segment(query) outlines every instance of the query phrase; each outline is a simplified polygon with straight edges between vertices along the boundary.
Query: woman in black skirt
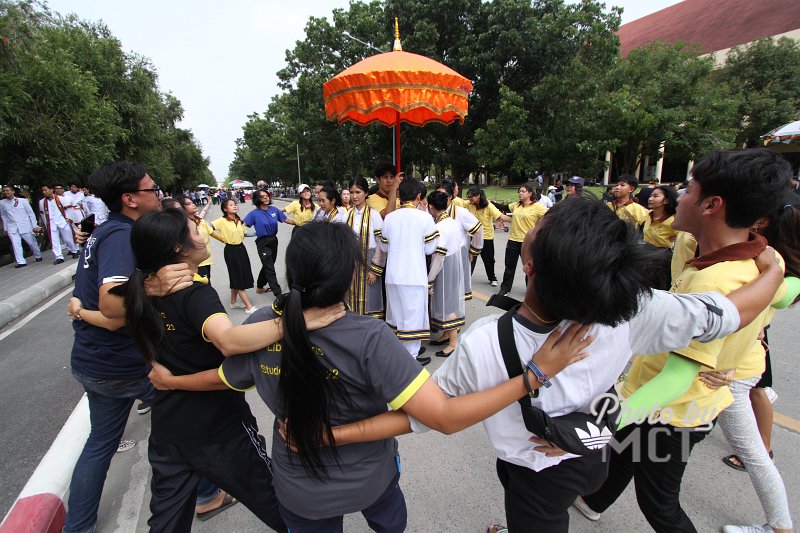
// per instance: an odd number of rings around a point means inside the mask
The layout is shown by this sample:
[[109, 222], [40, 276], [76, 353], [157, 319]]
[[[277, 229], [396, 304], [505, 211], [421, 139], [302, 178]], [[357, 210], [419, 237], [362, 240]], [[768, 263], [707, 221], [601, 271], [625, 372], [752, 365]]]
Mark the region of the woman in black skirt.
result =
[[237, 298], [241, 298], [246, 314], [251, 314], [258, 309], [250, 303], [245, 290], [254, 287], [254, 280], [248, 254], [243, 242], [246, 230], [246, 226], [238, 215], [238, 207], [236, 201], [232, 199], [226, 199], [221, 205], [223, 216], [212, 223], [215, 229], [212, 237], [226, 244], [224, 251], [224, 258], [228, 270], [231, 293], [231, 308], [237, 307]]

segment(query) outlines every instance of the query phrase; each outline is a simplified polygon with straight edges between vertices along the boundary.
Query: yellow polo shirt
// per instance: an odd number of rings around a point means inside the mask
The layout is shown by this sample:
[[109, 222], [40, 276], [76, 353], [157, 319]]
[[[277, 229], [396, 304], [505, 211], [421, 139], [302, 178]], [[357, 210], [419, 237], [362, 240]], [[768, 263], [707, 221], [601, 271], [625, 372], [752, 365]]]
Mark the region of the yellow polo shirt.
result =
[[672, 229], [672, 224], [674, 220], [674, 215], [660, 222], [654, 221], [650, 212], [648, 216], [644, 223], [643, 236], [644, 241], [658, 247], [667, 248], [672, 248], [679, 230]]
[[500, 211], [491, 201], [486, 208], [479, 209], [474, 204], [467, 202], [466, 208], [479, 220], [483, 227], [484, 237], [484, 241], [489, 240], [493, 240], [494, 236], [494, 221], [500, 217], [502, 213]]
[[547, 212], [547, 208], [538, 202], [532, 202], [525, 206], [520, 205], [518, 201], [509, 205], [509, 209], [512, 214], [511, 228], [509, 236], [509, 241], [522, 242], [525, 236], [530, 229], [534, 227], [538, 220]]
[[692, 234], [688, 232], [680, 231], [676, 237], [673, 248], [673, 254], [671, 262], [671, 279], [676, 280], [686, 267], [687, 262], [695, 257], [697, 247], [697, 243]]
[[198, 226], [198, 231], [203, 238], [205, 244], [209, 252], [209, 258], [198, 265], [199, 266], [205, 266], [213, 264], [213, 258], [211, 254], [211, 250], [210, 243], [211, 238], [210, 236], [213, 231], [212, 227], [203, 219], [200, 219]]
[[631, 222], [638, 226], [644, 224], [649, 217], [649, 211], [642, 206], [632, 201], [631, 202], [618, 208], [617, 208], [612, 201], [607, 204], [617, 215], [622, 220]]
[[[381, 196], [376, 193], [369, 196], [366, 202], [369, 207], [379, 212], [379, 213], [388, 206], [388, 199]], [[400, 202], [399, 197], [396, 200], [396, 209], [400, 207]]]
[[224, 217], [220, 217], [212, 222], [215, 230], [226, 244], [237, 245], [243, 242], [246, 230], [246, 226], [243, 222], [237, 223], [231, 221]]
[[[756, 376], [764, 370], [763, 351], [759, 366], [752, 353], [759, 332], [766, 323], [770, 308], [764, 310], [749, 325], [726, 337], [705, 343], [694, 341], [687, 347], [673, 352], [703, 365], [700, 371], [723, 370], [741, 367], [751, 369], [761, 366]], [[691, 265], [687, 266], [679, 277], [673, 281], [671, 292], [680, 293], [717, 292], [726, 295], [757, 277], [759, 273], [752, 259], [721, 262], [701, 270]], [[670, 409], [669, 424], [678, 427], [695, 427], [707, 424], [734, 401], [728, 387], [710, 389], [697, 378], [686, 393], [662, 409], [662, 416], [667, 417], [665, 410]], [[628, 397], [662, 371], [669, 353], [661, 354], [635, 357], [627, 378], [621, 390], [622, 397]], [[653, 324], [653, 328], [658, 328], [659, 324]]]
[[463, 208], [467, 208], [470, 204], [470, 202], [466, 199], [459, 197], [454, 196], [452, 200], [452, 203], [458, 206]]
[[316, 206], [312, 201], [312, 208], [303, 208], [299, 200], [295, 200], [288, 204], [284, 210], [286, 214], [291, 214], [296, 226], [300, 226], [312, 220]]

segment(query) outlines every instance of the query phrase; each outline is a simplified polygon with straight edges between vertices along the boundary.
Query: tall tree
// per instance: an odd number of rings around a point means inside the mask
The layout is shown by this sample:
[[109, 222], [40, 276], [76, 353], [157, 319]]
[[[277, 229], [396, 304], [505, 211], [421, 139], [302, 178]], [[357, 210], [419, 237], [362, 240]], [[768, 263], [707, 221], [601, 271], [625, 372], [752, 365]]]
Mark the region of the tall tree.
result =
[[737, 145], [757, 146], [760, 137], [771, 130], [800, 117], [800, 45], [794, 40], [784, 37], [777, 40], [770, 38], [761, 39], [746, 46], [734, 47], [730, 52], [724, 67], [720, 73], [721, 80], [726, 81], [740, 99], [738, 114], [740, 120], [736, 137]]

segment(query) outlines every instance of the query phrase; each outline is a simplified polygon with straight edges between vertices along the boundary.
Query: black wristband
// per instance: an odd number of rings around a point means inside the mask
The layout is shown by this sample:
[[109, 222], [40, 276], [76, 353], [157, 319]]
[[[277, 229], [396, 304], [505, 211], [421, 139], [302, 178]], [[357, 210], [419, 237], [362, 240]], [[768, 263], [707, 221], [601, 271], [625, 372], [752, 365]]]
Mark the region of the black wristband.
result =
[[538, 389], [533, 390], [530, 384], [528, 375], [529, 371], [529, 367], [525, 366], [523, 372], [523, 379], [525, 387], [527, 391], [528, 396], [533, 399], [538, 397]]

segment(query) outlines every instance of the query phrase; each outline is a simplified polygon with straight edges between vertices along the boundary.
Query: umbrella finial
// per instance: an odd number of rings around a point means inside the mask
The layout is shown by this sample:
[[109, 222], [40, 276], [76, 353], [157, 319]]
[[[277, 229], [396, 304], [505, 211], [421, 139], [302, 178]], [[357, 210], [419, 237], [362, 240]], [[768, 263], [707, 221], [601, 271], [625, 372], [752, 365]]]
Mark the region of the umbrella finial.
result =
[[395, 17], [395, 38], [394, 42], [393, 51], [402, 51], [401, 40], [400, 42], [399, 24], [398, 19], [399, 18]]

